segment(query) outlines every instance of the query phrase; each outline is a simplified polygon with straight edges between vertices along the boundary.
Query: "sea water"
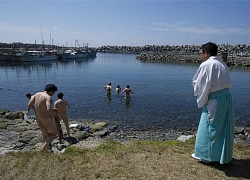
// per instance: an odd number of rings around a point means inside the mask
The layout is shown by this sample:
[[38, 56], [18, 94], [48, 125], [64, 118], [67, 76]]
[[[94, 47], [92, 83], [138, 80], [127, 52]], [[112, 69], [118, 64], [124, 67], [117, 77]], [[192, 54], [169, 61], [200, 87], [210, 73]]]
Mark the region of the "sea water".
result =
[[[69, 101], [70, 105], [68, 113], [70, 119], [76, 119], [80, 121], [89, 120], [103, 120], [117, 124], [121, 127], [140, 129], [157, 129], [161, 128], [166, 129], [186, 129], [197, 128], [201, 111], [202, 110], [197, 108], [196, 99], [193, 95], [193, 90], [190, 81], [200, 64], [180, 63], [166, 62], [168, 63], [145, 62], [135, 59], [136, 55], [126, 54], [113, 54], [97, 53], [96, 58], [57, 61], [34, 63], [22, 63], [0, 62], [0, 109], [8, 109], [12, 111], [23, 110], [27, 110], [27, 106], [28, 100], [24, 94], [29, 93], [34, 94], [39, 91], [44, 91], [45, 84], [54, 83], [58, 88], [58, 90], [52, 98], [56, 102], [58, 92], [64, 92], [64, 98]], [[244, 125], [249, 123], [250, 95], [249, 91], [250, 87], [250, 69], [241, 67], [230, 67], [231, 75], [233, 86], [231, 90], [235, 107], [235, 111], [236, 125]], [[117, 94], [115, 90], [116, 86], [120, 85], [123, 91], [127, 84], [136, 93], [131, 95], [131, 101], [126, 101], [123, 94]], [[106, 92], [104, 88], [108, 83], [112, 83], [112, 92], [110, 98], [106, 96]]]

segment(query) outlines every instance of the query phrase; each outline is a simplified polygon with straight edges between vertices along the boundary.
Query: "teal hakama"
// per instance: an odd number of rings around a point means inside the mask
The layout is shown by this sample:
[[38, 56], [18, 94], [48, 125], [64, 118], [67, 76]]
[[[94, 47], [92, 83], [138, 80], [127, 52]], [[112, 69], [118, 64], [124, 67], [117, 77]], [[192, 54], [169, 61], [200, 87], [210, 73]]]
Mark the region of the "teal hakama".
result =
[[234, 118], [234, 110], [232, 102], [232, 98], [228, 88], [222, 90], [214, 92], [209, 94], [208, 99], [216, 99], [217, 101], [216, 111], [213, 119], [209, 120], [208, 115], [207, 108], [206, 104], [203, 108], [203, 112], [202, 112], [198, 128], [195, 145], [195, 156], [202, 159], [211, 162], [215, 162], [213, 161], [219, 162], [222, 164], [230, 162], [232, 159], [233, 150], [234, 132], [235, 123]]

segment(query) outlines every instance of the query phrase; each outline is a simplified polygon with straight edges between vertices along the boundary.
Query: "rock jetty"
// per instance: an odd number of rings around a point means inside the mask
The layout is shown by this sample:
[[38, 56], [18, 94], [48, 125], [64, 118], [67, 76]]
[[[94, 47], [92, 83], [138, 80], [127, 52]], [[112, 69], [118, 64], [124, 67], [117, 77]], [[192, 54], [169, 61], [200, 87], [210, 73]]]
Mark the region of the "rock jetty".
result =
[[[162, 45], [146, 45], [144, 46], [103, 46], [96, 49], [97, 52], [106, 53], [124, 53], [137, 54], [136, 59], [144, 61], [157, 62], [169, 62], [167, 61], [183, 62], [200, 63], [201, 61], [199, 54], [200, 46], [192, 45], [182, 45], [178, 46]], [[221, 56], [221, 59], [226, 62], [230, 65], [241, 66], [250, 66], [250, 46], [243, 44], [232, 45], [226, 44], [217, 45], [219, 49], [218, 56]]]
[[[131, 140], [155, 140], [157, 141], [174, 140], [184, 141], [195, 136], [196, 131], [194, 130], [181, 131], [175, 130], [165, 130], [161, 129], [152, 131], [140, 131], [133, 129], [121, 130], [115, 125], [109, 125], [109, 123], [105, 121], [99, 122], [101, 121], [88, 120], [79, 122], [75, 120], [70, 120], [70, 137], [64, 136], [63, 142], [59, 142], [56, 138], [52, 143], [52, 153], [62, 153], [69, 146], [78, 146], [88, 148], [96, 147], [104, 143], [109, 140], [117, 141], [125, 144], [129, 144]], [[30, 117], [26, 120], [24, 120], [24, 116], [25, 112], [22, 111], [12, 112], [5, 110], [0, 110], [0, 143], [1, 141], [0, 150], [0, 155], [10, 151], [20, 151], [41, 150], [43, 145], [42, 140], [42, 135], [40, 130], [36, 122], [35, 117]], [[245, 145], [249, 145], [250, 141], [250, 127], [236, 127], [235, 130], [235, 142], [240, 143]], [[66, 133], [66, 129], [63, 123], [61, 123], [62, 128], [64, 133]]]

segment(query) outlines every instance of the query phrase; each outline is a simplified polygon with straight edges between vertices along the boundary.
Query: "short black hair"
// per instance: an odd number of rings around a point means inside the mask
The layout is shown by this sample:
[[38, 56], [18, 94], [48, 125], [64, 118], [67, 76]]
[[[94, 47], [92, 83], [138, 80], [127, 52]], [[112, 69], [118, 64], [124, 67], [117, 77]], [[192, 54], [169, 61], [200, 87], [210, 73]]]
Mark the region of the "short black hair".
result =
[[200, 49], [201, 49], [203, 53], [206, 52], [212, 56], [216, 56], [218, 51], [218, 47], [215, 43], [209, 42], [207, 43], [202, 45]]
[[58, 87], [53, 84], [49, 84], [45, 86], [45, 91], [47, 92], [54, 91], [54, 92], [58, 90], [57, 88]]
[[60, 91], [57, 95], [58, 98], [61, 99], [63, 98], [64, 94], [61, 92]]
[[27, 93], [26, 96], [27, 98], [33, 96], [29, 93]]

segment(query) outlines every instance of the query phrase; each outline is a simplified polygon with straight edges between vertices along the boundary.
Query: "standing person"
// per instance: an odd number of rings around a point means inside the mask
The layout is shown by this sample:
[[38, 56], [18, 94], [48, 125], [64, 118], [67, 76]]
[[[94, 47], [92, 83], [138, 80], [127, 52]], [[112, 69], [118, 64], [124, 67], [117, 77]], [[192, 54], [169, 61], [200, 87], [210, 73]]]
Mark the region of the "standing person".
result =
[[226, 64], [219, 60], [217, 56], [218, 48], [216, 44], [209, 42], [202, 45], [200, 50], [200, 54], [202, 62], [192, 80], [191, 80], [194, 90], [194, 95], [197, 96], [197, 104], [199, 108], [203, 108], [198, 128], [195, 145], [195, 153], [191, 156], [204, 162], [220, 162], [220, 164], [229, 163], [232, 159], [235, 123], [234, 118], [234, 110], [233, 106], [232, 99], [229, 89], [232, 85], [231, 80], [229, 73], [229, 69]]
[[[59, 100], [55, 101], [54, 106], [57, 110], [58, 112], [58, 117], [57, 117], [59, 121], [59, 125], [61, 120], [63, 120], [64, 123], [66, 128], [68, 138], [70, 135], [69, 130], [69, 126], [67, 112], [67, 108], [69, 108], [69, 104], [67, 100], [63, 99], [64, 94], [61, 92], [60, 91], [57, 95], [58, 99]], [[60, 140], [60, 137], [59, 138]]]
[[112, 95], [111, 94], [112, 86], [111, 88], [111, 83], [107, 83], [109, 84], [104, 87], [106, 90], [107, 97], [108, 96]]
[[118, 94], [121, 92], [121, 88], [119, 84], [116, 88], [117, 95]]
[[124, 93], [125, 91], [126, 99], [126, 100], [130, 100], [130, 93], [136, 94], [130, 89], [130, 85], [125, 86], [127, 87], [121, 92]]
[[55, 122], [53, 118], [54, 115], [57, 116], [57, 109], [51, 107], [52, 100], [51, 98], [57, 90], [57, 87], [53, 84], [49, 84], [45, 86], [45, 91], [43, 92], [39, 92], [32, 96], [27, 106], [34, 110], [35, 110], [36, 114], [37, 122], [41, 130], [44, 144], [43, 145], [43, 150], [49, 150], [50, 148], [51, 143], [56, 137], [58, 133]]

